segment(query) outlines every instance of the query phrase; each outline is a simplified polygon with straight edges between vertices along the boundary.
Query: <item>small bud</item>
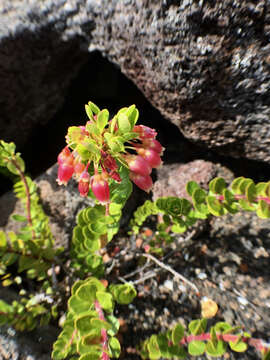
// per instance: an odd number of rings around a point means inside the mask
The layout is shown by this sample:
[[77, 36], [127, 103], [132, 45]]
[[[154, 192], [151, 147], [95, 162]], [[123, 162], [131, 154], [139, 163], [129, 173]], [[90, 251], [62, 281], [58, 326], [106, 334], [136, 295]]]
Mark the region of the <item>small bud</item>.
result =
[[130, 170], [135, 173], [140, 174], [143, 176], [148, 175], [151, 173], [152, 169], [148, 162], [141, 156], [139, 155], [129, 155], [125, 157], [126, 162], [128, 163], [129, 167]]
[[152, 168], [157, 168], [161, 166], [162, 162], [160, 157], [158, 153], [155, 151], [151, 149], [148, 149], [141, 148], [137, 149], [138, 154], [142, 156], [148, 163]]
[[84, 171], [81, 175], [79, 179], [78, 189], [79, 191], [81, 196], [86, 197], [88, 195], [90, 183], [90, 176], [88, 172], [86, 171]]
[[149, 192], [151, 189], [153, 185], [152, 178], [148, 175], [143, 176], [143, 175], [136, 173], [135, 173], [131, 171], [129, 174], [130, 179], [141, 189], [147, 192]]
[[107, 181], [104, 177], [103, 174], [97, 174], [92, 176], [90, 181], [91, 187], [92, 190], [95, 196], [101, 203], [105, 203], [109, 201], [110, 197], [110, 195], [109, 186]]
[[109, 173], [109, 177], [115, 180], [115, 181], [120, 183], [122, 180], [120, 176], [117, 172], [113, 171], [114, 172]]
[[154, 139], [156, 137], [157, 133], [154, 129], [148, 127], [143, 125], [138, 125], [134, 126], [133, 130], [131, 131], [136, 132], [139, 134], [139, 138], [142, 139], [150, 139], [148, 138]]
[[112, 156], [105, 153], [103, 156], [104, 156], [103, 165], [104, 163], [105, 168], [106, 168], [111, 171], [114, 171], [118, 169], [118, 166], [115, 159]]

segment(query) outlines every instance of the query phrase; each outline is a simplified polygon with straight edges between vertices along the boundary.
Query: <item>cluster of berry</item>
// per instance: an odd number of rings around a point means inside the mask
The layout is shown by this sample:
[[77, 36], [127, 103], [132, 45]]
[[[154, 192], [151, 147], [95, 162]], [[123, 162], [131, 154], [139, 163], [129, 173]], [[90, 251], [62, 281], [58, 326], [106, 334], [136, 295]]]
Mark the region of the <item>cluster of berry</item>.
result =
[[[91, 177], [88, 170], [92, 160], [87, 161], [83, 160], [76, 150], [71, 151], [67, 145], [58, 156], [58, 176], [57, 183], [66, 185], [73, 175], [78, 181], [78, 190], [82, 196], [87, 196], [90, 188], [97, 199], [102, 203], [108, 202], [110, 198], [109, 179], [113, 179], [117, 182], [121, 182], [121, 178], [118, 172], [118, 166], [117, 162], [106, 147], [105, 141], [103, 147], [100, 151], [100, 159], [98, 164], [94, 163], [94, 173]], [[132, 154], [125, 152], [118, 155], [118, 160], [127, 165], [130, 171], [129, 175], [131, 180], [140, 188], [145, 191], [149, 191], [153, 184], [150, 175], [152, 168], [156, 168], [160, 166], [162, 162], [160, 157], [162, 153], [163, 149], [160, 143], [155, 139], [157, 134], [155, 130], [142, 125], [136, 125], [132, 130], [138, 135], [134, 140], [129, 142], [128, 148], [132, 150], [138, 154]], [[82, 142], [85, 137], [89, 137], [89, 133], [84, 126], [77, 127], [77, 138]]]
[[131, 142], [132, 146], [136, 149], [137, 155], [128, 154], [124, 156], [124, 158], [128, 165], [130, 170], [129, 174], [130, 178], [138, 187], [147, 192], [149, 192], [153, 185], [151, 176], [152, 168], [157, 168], [161, 166], [162, 162], [160, 156], [162, 155], [163, 149], [162, 145], [155, 139], [157, 134], [156, 131], [150, 128], [143, 125], [138, 125], [134, 127], [133, 131], [138, 133], [138, 142]]

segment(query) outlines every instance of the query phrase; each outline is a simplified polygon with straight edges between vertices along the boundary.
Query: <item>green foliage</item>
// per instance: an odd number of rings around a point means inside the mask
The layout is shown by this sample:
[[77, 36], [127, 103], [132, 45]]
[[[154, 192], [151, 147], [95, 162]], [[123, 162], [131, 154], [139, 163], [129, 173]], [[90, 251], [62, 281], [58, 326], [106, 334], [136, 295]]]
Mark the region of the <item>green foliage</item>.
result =
[[[57, 256], [62, 252], [62, 248], [54, 249], [54, 240], [49, 225], [49, 221], [40, 204], [36, 185], [29, 176], [24, 175], [25, 165], [19, 154], [15, 152], [16, 149], [14, 144], [0, 141], [0, 166], [5, 167], [15, 175], [14, 192], [23, 205], [25, 210], [25, 215], [13, 215], [13, 219], [22, 225], [18, 233], [10, 232], [6, 234], [0, 230], [0, 271], [2, 286], [6, 287], [15, 284], [22, 287], [22, 280], [24, 276], [38, 281], [37, 290], [36, 294], [27, 293], [22, 289], [20, 297], [10, 305], [1, 300], [0, 305], [1, 324], [7, 324], [11, 325], [18, 330], [31, 330], [38, 325], [44, 325], [48, 323], [50, 319], [57, 310], [49, 304], [54, 301], [50, 296], [52, 292], [52, 285], [51, 280], [48, 276], [48, 270], [54, 266]], [[18, 267], [14, 277], [14, 266]]]
[[143, 359], [159, 359], [163, 357], [167, 359], [179, 359], [186, 358], [187, 353], [193, 356], [199, 356], [205, 353], [213, 357], [219, 357], [224, 355], [227, 350], [227, 345], [228, 343], [232, 351], [239, 352], [244, 352], [252, 342], [249, 334], [237, 331], [237, 329], [231, 327], [228, 323], [220, 322], [210, 327], [207, 333], [207, 323], [206, 319], [192, 320], [188, 327], [188, 331], [185, 331], [181, 324], [177, 324], [173, 329], [166, 332], [165, 334], [153, 335], [142, 343], [140, 349], [140, 353]]
[[257, 212], [258, 217], [265, 218], [270, 218], [270, 182], [256, 184], [250, 179], [242, 177], [235, 179], [228, 188], [223, 178], [215, 178], [210, 183], [208, 192], [201, 188], [196, 182], [192, 181], [188, 182], [186, 186], [186, 190], [192, 201], [183, 198], [169, 197], [160, 198], [154, 202], [148, 200], [136, 210], [130, 224], [133, 232], [138, 234], [140, 227], [149, 216], [158, 214], [163, 214], [163, 223], [158, 225], [158, 232], [163, 231], [162, 236], [166, 243], [171, 242], [171, 237], [168, 233], [168, 227], [171, 234], [184, 232], [199, 219], [205, 219], [212, 215], [215, 216], [221, 216], [228, 213], [235, 214], [241, 210]]
[[[122, 285], [111, 285], [108, 290], [96, 277], [91, 277], [83, 281], [79, 281], [74, 284], [72, 290], [72, 295], [68, 302], [68, 310], [65, 323], [62, 331], [54, 345], [52, 356], [53, 360], [58, 360], [65, 359], [67, 356], [77, 354], [81, 360], [86, 357], [99, 359], [104, 349], [101, 344], [106, 344], [106, 350], [110, 357], [114, 357], [118, 358], [120, 354], [120, 344], [115, 336], [119, 328], [119, 321], [112, 315], [116, 301], [122, 303], [123, 299], [125, 304], [131, 301], [131, 293], [136, 294], [135, 290], [131, 285], [122, 287]], [[120, 295], [120, 302], [118, 298]]]

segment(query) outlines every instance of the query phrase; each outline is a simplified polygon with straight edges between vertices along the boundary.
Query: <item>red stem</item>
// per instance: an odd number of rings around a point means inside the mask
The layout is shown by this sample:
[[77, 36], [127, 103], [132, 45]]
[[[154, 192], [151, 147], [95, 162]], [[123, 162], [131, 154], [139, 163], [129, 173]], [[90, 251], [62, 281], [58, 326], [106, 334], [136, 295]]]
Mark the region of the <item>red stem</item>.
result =
[[[109, 360], [109, 356], [107, 352], [108, 348], [108, 338], [107, 334], [106, 329], [102, 328], [101, 330], [102, 346], [102, 354], [101, 359], [104, 360]], [[100, 320], [105, 321], [105, 319], [103, 311], [98, 301], [96, 299], [94, 303], [94, 304]]]
[[[254, 202], [259, 202], [257, 201], [262, 200], [269, 204], [270, 204], [270, 198], [261, 196], [257, 196], [256, 198], [255, 196]], [[246, 195], [242, 194], [242, 195], [239, 194], [237, 195], [238, 194], [234, 195], [235, 200], [238, 200], [243, 199], [247, 200]], [[222, 201], [226, 200], [225, 199], [224, 195], [216, 195], [217, 200]]]
[[15, 166], [19, 173], [19, 175], [24, 185], [26, 193], [26, 201], [27, 219], [28, 223], [31, 228], [32, 233], [32, 237], [34, 240], [36, 236], [33, 227], [32, 219], [31, 214], [31, 199], [30, 194], [29, 187], [27, 183], [26, 179], [23, 172], [22, 172], [20, 167], [17, 162], [13, 159], [8, 159], [8, 161], [11, 161], [14, 166]]
[[[255, 347], [257, 350], [262, 351], [266, 351], [270, 348], [270, 344], [266, 344], [262, 339], [255, 338], [251, 338], [243, 336], [242, 338], [241, 336], [241, 341], [246, 343], [251, 346]], [[204, 334], [196, 335], [189, 335], [183, 338], [180, 342], [181, 345], [185, 345], [193, 341], [204, 341], [211, 340], [211, 334], [209, 333], [202, 333]], [[216, 334], [218, 340], [222, 340], [226, 342], [231, 342], [229, 341], [235, 342], [239, 340], [239, 335], [229, 334]]]

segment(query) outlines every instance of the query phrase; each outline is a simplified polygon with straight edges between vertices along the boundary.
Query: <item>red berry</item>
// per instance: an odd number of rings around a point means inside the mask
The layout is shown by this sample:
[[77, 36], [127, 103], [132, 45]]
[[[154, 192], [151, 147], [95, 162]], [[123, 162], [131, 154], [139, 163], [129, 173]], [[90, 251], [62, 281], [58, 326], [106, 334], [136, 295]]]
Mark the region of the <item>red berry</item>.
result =
[[148, 163], [152, 168], [159, 168], [162, 163], [161, 159], [158, 153], [155, 151], [151, 149], [148, 149], [140, 148], [138, 149], [137, 150], [138, 154], [142, 156]]
[[129, 174], [130, 179], [141, 189], [147, 192], [149, 192], [151, 189], [153, 185], [152, 178], [148, 175], [142, 175], [131, 171]]
[[135, 125], [132, 131], [135, 132], [139, 133], [139, 138], [142, 139], [155, 138], [157, 134], [155, 130], [146, 126], [142, 125]]
[[143, 140], [142, 146], [145, 148], [151, 149], [155, 151], [159, 154], [163, 154], [162, 153], [164, 149], [158, 140], [154, 139], [147, 139]]
[[95, 196], [101, 203], [105, 203], [109, 201], [110, 197], [110, 195], [109, 186], [107, 181], [104, 177], [103, 174], [97, 174], [92, 176], [90, 181], [91, 185], [91, 188]]
[[86, 171], [84, 171], [81, 175], [79, 180], [78, 189], [80, 193], [81, 196], [86, 197], [88, 195], [90, 183], [90, 176], [88, 172]]
[[129, 165], [129, 169], [133, 172], [139, 174], [143, 176], [148, 175], [151, 173], [152, 169], [148, 162], [141, 156], [139, 155], [129, 155], [125, 157], [125, 159]]
[[58, 176], [57, 181], [59, 185], [63, 184], [66, 185], [67, 183], [71, 178], [74, 172], [74, 168], [73, 165], [68, 165], [70, 164], [61, 163], [63, 164], [59, 164], [58, 172]]

